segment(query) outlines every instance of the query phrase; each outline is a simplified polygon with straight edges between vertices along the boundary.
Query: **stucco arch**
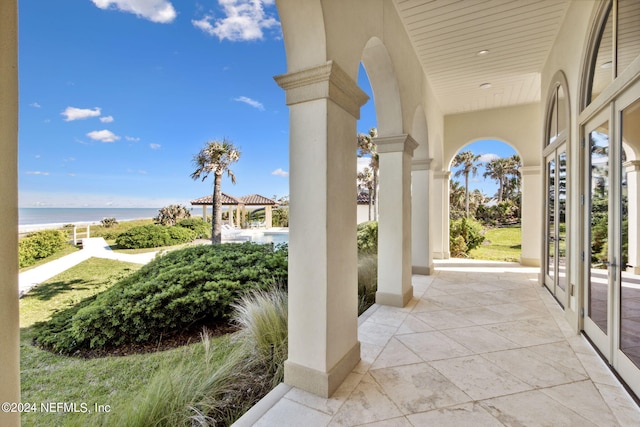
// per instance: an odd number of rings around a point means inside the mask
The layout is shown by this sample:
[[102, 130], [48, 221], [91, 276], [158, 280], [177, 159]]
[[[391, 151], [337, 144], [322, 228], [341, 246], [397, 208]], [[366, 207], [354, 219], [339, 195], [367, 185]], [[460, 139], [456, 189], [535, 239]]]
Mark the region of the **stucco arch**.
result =
[[428, 128], [426, 114], [421, 104], [415, 110], [411, 128], [411, 134], [416, 142], [418, 142], [419, 146], [414, 152], [414, 160], [426, 160], [431, 158], [430, 152], [431, 148], [429, 142]]
[[402, 113], [400, 93], [396, 74], [390, 57], [386, 47], [378, 37], [372, 37], [365, 46], [362, 52], [362, 63], [367, 73], [373, 92], [374, 101], [378, 128], [378, 133], [379, 137], [398, 135], [403, 133], [402, 124]]
[[[289, 73], [316, 66], [327, 61], [326, 37], [323, 12], [321, 3], [313, 0], [276, 0], [284, 39], [287, 62], [287, 69]], [[308, 48], [313, 45], [313, 49]]]
[[459, 152], [464, 151], [465, 147], [477, 142], [486, 141], [493, 141], [507, 145], [516, 151], [516, 153], [522, 160], [522, 157], [518, 149], [514, 145], [507, 141], [501, 138], [495, 137], [478, 137], [468, 142], [460, 147], [448, 160], [445, 164], [447, 165], [447, 170], [451, 169], [453, 161], [455, 157]]
[[478, 140], [480, 135], [484, 135], [484, 139], [494, 139], [508, 142], [520, 155], [524, 167], [533, 166], [540, 166], [542, 144], [541, 131], [542, 127], [541, 112], [538, 104], [528, 104], [507, 108], [502, 108], [445, 116], [445, 135], [444, 158], [445, 164], [449, 165], [451, 161], [460, 148], [472, 141]]

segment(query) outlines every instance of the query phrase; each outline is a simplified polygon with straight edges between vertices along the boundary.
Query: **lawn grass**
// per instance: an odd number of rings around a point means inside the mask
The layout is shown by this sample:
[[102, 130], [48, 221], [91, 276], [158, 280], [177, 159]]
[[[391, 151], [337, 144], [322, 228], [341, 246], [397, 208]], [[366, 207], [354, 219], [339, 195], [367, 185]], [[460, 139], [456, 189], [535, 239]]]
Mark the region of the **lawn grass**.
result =
[[[70, 306], [113, 285], [118, 279], [135, 271], [142, 266], [112, 260], [92, 258], [74, 267], [31, 290], [20, 302], [21, 344], [21, 382], [22, 402], [35, 402], [40, 410], [40, 403], [55, 402], [86, 403], [91, 410], [94, 404], [110, 406], [112, 414], [80, 413], [23, 413], [22, 424], [27, 426], [110, 425], [109, 420], [119, 409], [131, 405], [131, 401], [143, 392], [150, 378], [162, 370], [169, 370], [185, 358], [197, 361], [205, 356], [202, 344], [194, 344], [167, 351], [118, 357], [108, 357], [89, 359], [61, 356], [42, 350], [31, 345], [33, 336], [31, 326], [34, 322], [47, 320], [53, 312]], [[228, 337], [212, 339], [214, 345], [224, 349]], [[225, 349], [219, 359], [225, 354]]]
[[474, 259], [483, 260], [502, 261], [519, 262], [521, 254], [521, 229], [519, 225], [518, 227], [491, 228], [486, 230], [485, 237], [485, 242], [479, 247], [470, 251], [469, 258]]

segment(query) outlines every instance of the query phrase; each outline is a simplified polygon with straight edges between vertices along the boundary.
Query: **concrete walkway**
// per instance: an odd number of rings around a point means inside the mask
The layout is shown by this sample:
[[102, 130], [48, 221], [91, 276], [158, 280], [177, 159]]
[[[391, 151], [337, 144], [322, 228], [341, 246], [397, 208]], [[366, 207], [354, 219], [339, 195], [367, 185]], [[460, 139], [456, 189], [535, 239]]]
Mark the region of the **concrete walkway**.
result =
[[400, 426], [640, 426], [640, 409], [584, 337], [573, 332], [565, 320], [563, 312], [547, 290], [536, 283], [539, 269], [523, 268], [520, 264], [453, 260], [436, 262], [436, 273], [431, 276], [413, 276], [414, 298], [405, 308], [374, 305], [359, 318], [359, 339], [361, 343], [361, 361], [331, 398], [325, 399], [282, 383], [235, 423], [236, 427], [255, 426]]
[[112, 251], [104, 238], [89, 238], [82, 240], [82, 249], [79, 251], [21, 273], [19, 276], [19, 293], [21, 297], [35, 286], [92, 257], [109, 259], [140, 264], [146, 264], [156, 256], [157, 252], [152, 252], [137, 254], [125, 254]]

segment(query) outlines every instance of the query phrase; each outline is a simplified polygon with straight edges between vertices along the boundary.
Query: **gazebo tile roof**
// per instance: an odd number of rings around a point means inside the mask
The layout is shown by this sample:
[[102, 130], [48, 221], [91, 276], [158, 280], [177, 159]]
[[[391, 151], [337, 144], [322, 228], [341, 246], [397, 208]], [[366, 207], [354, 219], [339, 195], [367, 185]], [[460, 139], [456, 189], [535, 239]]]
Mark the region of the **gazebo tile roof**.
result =
[[268, 198], [258, 194], [249, 194], [251, 195], [244, 196], [240, 198], [241, 202], [247, 205], [267, 206], [279, 204], [274, 200]]
[[[236, 198], [223, 192], [221, 193], [222, 199], [222, 205], [236, 205], [243, 204], [243, 202]], [[207, 196], [203, 197], [191, 201], [191, 205], [212, 205], [212, 201], [213, 197], [211, 194]]]

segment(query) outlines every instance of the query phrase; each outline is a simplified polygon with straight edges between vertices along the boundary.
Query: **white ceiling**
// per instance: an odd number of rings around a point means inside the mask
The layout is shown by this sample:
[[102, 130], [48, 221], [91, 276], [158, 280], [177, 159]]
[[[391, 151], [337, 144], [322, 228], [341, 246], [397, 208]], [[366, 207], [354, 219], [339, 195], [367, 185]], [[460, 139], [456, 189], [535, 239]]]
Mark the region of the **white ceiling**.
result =
[[[444, 114], [450, 114], [536, 102], [540, 101], [540, 72], [558, 32], [568, 5], [568, 0], [393, 0], [416, 52], [432, 85]], [[490, 89], [480, 89], [482, 83], [491, 83]], [[480, 50], [489, 50], [486, 55], [476, 55]]]

